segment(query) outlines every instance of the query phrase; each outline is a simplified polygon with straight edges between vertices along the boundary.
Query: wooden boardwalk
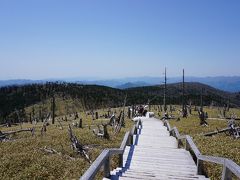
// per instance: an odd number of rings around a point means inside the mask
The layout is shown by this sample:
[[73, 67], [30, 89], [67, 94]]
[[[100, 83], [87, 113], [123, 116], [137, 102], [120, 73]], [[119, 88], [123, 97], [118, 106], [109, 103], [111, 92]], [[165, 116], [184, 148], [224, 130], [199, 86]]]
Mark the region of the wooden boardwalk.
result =
[[123, 156], [124, 168], [118, 168], [111, 172], [111, 179], [115, 180], [116, 179], [128, 180], [137, 179], [144, 179], [148, 180], [157, 179], [161, 180], [174, 179], [190, 180], [197, 179], [209, 179], [197, 174], [197, 167], [192, 158], [189, 152], [184, 149], [178, 149], [177, 141], [174, 137], [170, 136], [170, 134], [165, 126], [163, 126], [163, 122], [155, 118], [142, 118], [143, 128], [139, 130], [138, 134], [134, 138], [134, 145], [127, 147]]

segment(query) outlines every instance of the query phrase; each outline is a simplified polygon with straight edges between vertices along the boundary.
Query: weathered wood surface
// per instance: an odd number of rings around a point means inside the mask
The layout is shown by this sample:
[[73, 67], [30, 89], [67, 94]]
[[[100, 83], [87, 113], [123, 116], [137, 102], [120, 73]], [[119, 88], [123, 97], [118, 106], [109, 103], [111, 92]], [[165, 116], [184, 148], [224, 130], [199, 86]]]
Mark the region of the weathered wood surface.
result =
[[[125, 162], [125, 166], [123, 168], [119, 168], [111, 172], [111, 179], [164, 179], [162, 180], [171, 179], [182, 179], [186, 180], [195, 179], [208, 179], [203, 176], [197, 174], [197, 167], [191, 156], [189, 152], [184, 149], [178, 149], [178, 142], [175, 137], [170, 136], [170, 133], [160, 120], [153, 118], [142, 118], [143, 124], [143, 129], [141, 129], [140, 134], [136, 135], [134, 139], [134, 145], [127, 147], [123, 156], [123, 161]], [[180, 136], [179, 132], [177, 135]]]

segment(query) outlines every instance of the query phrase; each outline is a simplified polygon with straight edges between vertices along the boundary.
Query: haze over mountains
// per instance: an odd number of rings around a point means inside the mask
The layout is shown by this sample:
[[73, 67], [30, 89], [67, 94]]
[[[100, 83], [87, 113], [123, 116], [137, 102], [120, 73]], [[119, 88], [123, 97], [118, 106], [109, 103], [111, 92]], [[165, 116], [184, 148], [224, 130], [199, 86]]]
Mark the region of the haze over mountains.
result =
[[[100, 80], [96, 78], [68, 78], [56, 79], [34, 80], [23, 79], [7, 80], [1, 80], [0, 83], [0, 87], [8, 86], [13, 85], [23, 85], [35, 83], [40, 83], [60, 81], [69, 82], [75, 82], [81, 84], [88, 84], [101, 85], [120, 89], [124, 89], [136, 87], [149, 86], [163, 84], [165, 78], [161, 77], [150, 77], [144, 76], [146, 77], [133, 77], [129, 78], [109, 79], [105, 79]], [[224, 91], [233, 92], [239, 92], [240, 90], [240, 76], [233, 76], [229, 77], [225, 76], [220, 76], [216, 77], [185, 77], [185, 81], [188, 82], [197, 82], [205, 84]], [[180, 82], [182, 81], [182, 77], [170, 77], [167, 79], [167, 83], [175, 83]]]

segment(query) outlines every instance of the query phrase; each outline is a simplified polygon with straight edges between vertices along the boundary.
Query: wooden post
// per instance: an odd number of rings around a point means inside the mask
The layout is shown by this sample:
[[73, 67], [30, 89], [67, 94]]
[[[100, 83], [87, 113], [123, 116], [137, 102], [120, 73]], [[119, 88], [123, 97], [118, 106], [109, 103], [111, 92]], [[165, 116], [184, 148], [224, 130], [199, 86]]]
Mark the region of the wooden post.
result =
[[108, 156], [104, 164], [104, 177], [109, 178], [110, 176], [110, 160], [109, 156]]
[[182, 147], [181, 146], [181, 140], [179, 139], [177, 139], [178, 144], [178, 148]]
[[203, 175], [204, 174], [203, 171], [203, 161], [198, 159], [197, 160], [197, 174], [199, 175]]
[[190, 151], [190, 146], [186, 138], [186, 142], [185, 149], [188, 151]]
[[123, 166], [123, 154], [119, 154], [119, 167], [122, 168]]
[[226, 163], [226, 159], [224, 162], [222, 176], [222, 180], [232, 180], [232, 172], [227, 168]]
[[130, 134], [129, 137], [128, 142], [128, 146], [134, 145], [133, 144], [133, 135]]
[[[137, 127], [135, 127], [134, 133], [136, 136], [137, 133], [137, 129], [138, 131]], [[135, 124], [135, 126], [136, 126], [136, 125]]]

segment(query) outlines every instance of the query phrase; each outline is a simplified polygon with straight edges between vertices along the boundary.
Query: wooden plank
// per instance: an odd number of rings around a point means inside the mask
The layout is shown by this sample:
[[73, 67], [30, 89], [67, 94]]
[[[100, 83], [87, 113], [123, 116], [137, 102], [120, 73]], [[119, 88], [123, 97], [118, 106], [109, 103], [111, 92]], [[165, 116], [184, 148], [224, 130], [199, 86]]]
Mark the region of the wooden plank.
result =
[[216, 157], [212, 156], [199, 155], [198, 158], [199, 159], [206, 162], [210, 162], [222, 165], [224, 165], [225, 158]]
[[101, 167], [104, 163], [107, 158], [108, 158], [109, 154], [109, 150], [107, 149], [105, 149], [92, 164], [90, 167], [84, 174], [80, 179], [81, 180], [95, 179], [94, 178], [95, 176], [98, 172]]
[[130, 132], [127, 132], [125, 135], [120, 147], [120, 149], [124, 151], [126, 147], [127, 144], [128, 146], [128, 143]]
[[234, 162], [232, 160], [226, 159], [226, 167], [231, 170], [234, 175], [236, 175], [240, 180], [240, 166], [239, 166]]
[[197, 157], [201, 154], [199, 150], [195, 144], [190, 136], [186, 135], [186, 140], [190, 147], [193, 151], [196, 157]]

